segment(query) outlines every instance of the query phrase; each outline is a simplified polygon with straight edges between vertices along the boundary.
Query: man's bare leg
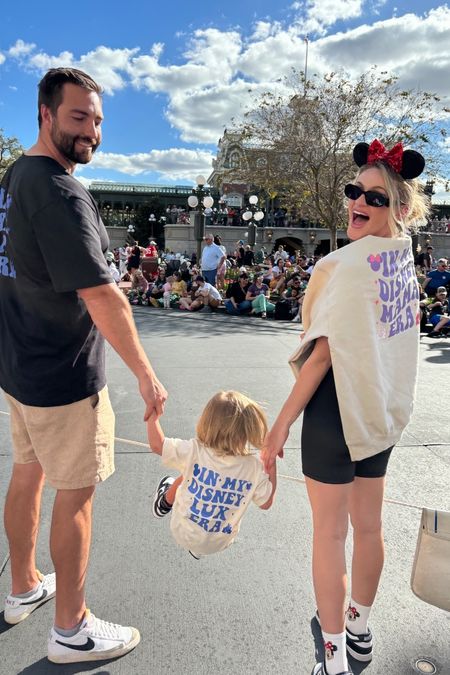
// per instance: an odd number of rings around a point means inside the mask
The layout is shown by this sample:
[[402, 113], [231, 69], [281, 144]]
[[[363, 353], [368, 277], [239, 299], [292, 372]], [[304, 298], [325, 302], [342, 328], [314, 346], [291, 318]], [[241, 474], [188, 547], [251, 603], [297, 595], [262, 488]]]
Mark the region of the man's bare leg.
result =
[[64, 629], [70, 629], [77, 625], [82, 619], [86, 611], [85, 596], [85, 583], [91, 539], [92, 507], [95, 486], [72, 490], [58, 490], [55, 500], [51, 525], [50, 548], [56, 574], [56, 596], [55, 625]]
[[4, 521], [5, 529], [9, 543], [12, 581], [12, 595], [25, 593], [36, 587], [39, 582], [36, 570], [35, 554], [39, 523], [42, 491], [45, 477], [40, 464], [36, 462], [24, 464], [14, 464], [13, 471], [6, 499], [4, 513]]

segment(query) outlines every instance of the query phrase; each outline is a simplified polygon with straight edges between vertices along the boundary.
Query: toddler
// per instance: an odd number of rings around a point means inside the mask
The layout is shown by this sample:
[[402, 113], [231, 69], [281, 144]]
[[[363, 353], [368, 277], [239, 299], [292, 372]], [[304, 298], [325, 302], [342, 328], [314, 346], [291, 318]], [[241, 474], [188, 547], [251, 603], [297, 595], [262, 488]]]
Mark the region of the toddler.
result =
[[196, 438], [189, 440], [166, 438], [156, 416], [151, 417], [147, 423], [149, 443], [153, 452], [162, 455], [163, 464], [182, 473], [177, 479], [167, 476], [160, 481], [153, 502], [153, 513], [155, 517], [163, 517], [171, 511], [171, 531], [177, 543], [191, 553], [195, 558], [220, 551], [230, 546], [238, 533], [242, 517], [252, 500], [262, 509], [268, 509], [272, 504], [276, 487], [276, 471], [275, 464], [269, 475], [265, 474], [261, 461], [251, 448], [261, 449], [267, 432], [267, 422], [265, 414], [259, 405], [237, 391], [219, 391], [207, 404], [197, 424]]
[[163, 305], [165, 309], [171, 308], [170, 307], [171, 296], [172, 286], [172, 277], [168, 277], [162, 287], [163, 293]]

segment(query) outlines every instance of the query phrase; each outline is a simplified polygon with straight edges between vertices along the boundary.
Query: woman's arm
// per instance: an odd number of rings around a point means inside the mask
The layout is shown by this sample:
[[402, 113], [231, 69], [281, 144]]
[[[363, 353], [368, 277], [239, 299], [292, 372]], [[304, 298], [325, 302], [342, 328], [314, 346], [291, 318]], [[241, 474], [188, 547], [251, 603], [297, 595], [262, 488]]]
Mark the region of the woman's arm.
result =
[[283, 448], [289, 435], [290, 428], [309, 402], [331, 365], [331, 359], [327, 337], [321, 337], [316, 340], [314, 348], [311, 354], [305, 362], [300, 371], [296, 381], [275, 422], [266, 438], [264, 447], [261, 455], [266, 472], [269, 472], [277, 456], [283, 457]]

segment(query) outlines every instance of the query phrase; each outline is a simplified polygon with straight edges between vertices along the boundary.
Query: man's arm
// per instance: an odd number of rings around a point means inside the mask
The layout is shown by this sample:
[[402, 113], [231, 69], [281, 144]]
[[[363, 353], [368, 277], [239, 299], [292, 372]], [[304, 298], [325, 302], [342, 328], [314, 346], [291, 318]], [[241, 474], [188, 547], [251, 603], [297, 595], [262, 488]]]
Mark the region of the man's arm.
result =
[[147, 420], [155, 410], [158, 416], [162, 414], [167, 396], [167, 392], [157, 378], [140, 342], [129, 303], [125, 297], [114, 283], [107, 283], [99, 286], [77, 290], [78, 295], [85, 303], [92, 320], [100, 332], [111, 345], [138, 379], [139, 389], [146, 406], [144, 420]]

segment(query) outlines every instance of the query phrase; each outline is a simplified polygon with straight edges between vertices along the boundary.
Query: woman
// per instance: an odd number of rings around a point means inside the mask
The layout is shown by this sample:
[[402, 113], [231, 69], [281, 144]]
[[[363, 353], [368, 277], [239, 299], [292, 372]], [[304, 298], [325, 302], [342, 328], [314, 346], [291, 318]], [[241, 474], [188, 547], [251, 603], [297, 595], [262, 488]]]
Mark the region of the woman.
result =
[[222, 243], [221, 237], [218, 235], [214, 235], [214, 243], [221, 249], [224, 256], [224, 261], [217, 270], [216, 281], [216, 285], [218, 289], [224, 289], [225, 283], [224, 284], [227, 267], [227, 252], [226, 248]]
[[134, 245], [131, 249], [130, 254], [128, 258], [127, 271], [133, 275], [134, 270], [139, 270], [142, 251], [137, 242], [136, 241]]
[[[295, 384], [267, 437], [262, 456], [267, 470], [282, 453], [292, 424], [304, 409], [302, 437], [302, 465], [313, 517], [313, 577], [320, 624], [324, 641], [325, 659], [314, 667], [313, 675], [350, 675], [347, 652], [357, 660], [367, 662], [372, 659], [372, 635], [367, 623], [383, 566], [383, 542], [381, 518], [386, 468], [392, 448], [398, 440], [411, 415], [418, 357], [419, 296], [410, 239], [404, 232], [408, 224], [427, 215], [427, 203], [415, 179], [425, 167], [422, 156], [397, 144], [389, 153], [378, 140], [369, 145], [357, 144], [353, 157], [360, 168], [354, 183], [346, 186], [345, 193], [348, 199], [348, 237], [353, 243], [330, 254], [318, 262], [310, 280], [302, 311], [305, 333], [297, 354], [299, 373]], [[345, 612], [346, 586], [345, 546], [349, 514], [353, 528], [352, 584], [350, 605]], [[344, 316], [347, 306], [359, 307], [350, 332]]]
[[148, 300], [150, 305], [157, 308], [162, 305], [164, 291], [163, 288], [166, 282], [166, 274], [164, 268], [158, 268], [158, 274], [154, 282], [149, 295]]
[[247, 313], [251, 310], [252, 306], [250, 301], [246, 300], [246, 297], [249, 286], [249, 280], [247, 272], [241, 272], [237, 281], [233, 282], [228, 288], [226, 292], [226, 298], [224, 303], [227, 313], [234, 315], [239, 315]]
[[245, 299], [251, 302], [252, 307], [251, 314], [261, 314], [261, 318], [266, 318], [268, 312], [273, 312], [275, 309], [275, 305], [269, 301], [270, 294], [269, 287], [263, 281], [263, 274], [257, 274], [254, 278], [254, 283], [249, 286]]
[[272, 268], [271, 272], [272, 276], [272, 280], [270, 281], [269, 286], [273, 293], [277, 293], [282, 294], [285, 289], [286, 279], [286, 265], [285, 260], [281, 257], [279, 257]]

